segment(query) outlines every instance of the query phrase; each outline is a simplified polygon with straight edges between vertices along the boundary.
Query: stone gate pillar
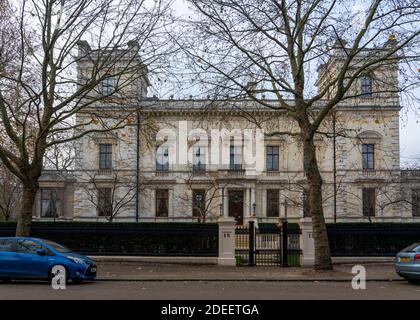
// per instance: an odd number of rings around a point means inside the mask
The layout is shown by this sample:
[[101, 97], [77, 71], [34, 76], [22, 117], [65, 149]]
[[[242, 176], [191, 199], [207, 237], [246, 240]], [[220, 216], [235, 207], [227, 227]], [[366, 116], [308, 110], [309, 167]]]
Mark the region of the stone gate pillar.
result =
[[299, 220], [299, 224], [301, 229], [300, 242], [300, 249], [302, 250], [302, 254], [300, 258], [300, 265], [304, 267], [310, 267], [314, 266], [315, 262], [315, 252], [313, 235], [313, 231], [311, 218], [303, 218]]
[[235, 230], [236, 220], [232, 217], [221, 217], [218, 219], [219, 239], [219, 246], [218, 265], [231, 266], [236, 266], [235, 251]]

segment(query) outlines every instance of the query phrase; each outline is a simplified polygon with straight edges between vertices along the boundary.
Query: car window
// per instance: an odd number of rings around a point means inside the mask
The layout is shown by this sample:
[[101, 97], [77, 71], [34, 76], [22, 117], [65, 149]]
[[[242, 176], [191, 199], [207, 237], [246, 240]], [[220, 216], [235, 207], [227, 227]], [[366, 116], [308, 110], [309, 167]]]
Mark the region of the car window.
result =
[[17, 245], [17, 252], [22, 253], [36, 254], [38, 250], [42, 250], [43, 248], [44, 247], [40, 244], [36, 242], [29, 240], [18, 240]]
[[55, 250], [61, 253], [68, 253], [72, 252], [71, 250], [61, 245], [49, 240], [44, 240], [46, 239], [42, 240], [45, 244], [51, 247]]
[[420, 243], [415, 243], [407, 247], [402, 250], [404, 252], [420, 252]]
[[8, 252], [12, 251], [13, 245], [13, 240], [11, 239], [0, 239], [0, 252]]

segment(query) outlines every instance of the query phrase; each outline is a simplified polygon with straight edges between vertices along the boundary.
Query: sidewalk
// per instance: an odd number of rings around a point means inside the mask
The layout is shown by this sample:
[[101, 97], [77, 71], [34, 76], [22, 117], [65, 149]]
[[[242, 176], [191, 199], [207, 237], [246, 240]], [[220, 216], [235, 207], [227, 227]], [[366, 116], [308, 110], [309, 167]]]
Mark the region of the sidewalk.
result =
[[[310, 268], [301, 268], [263, 267], [232, 267], [201, 265], [159, 264], [153, 263], [123, 262], [98, 262], [98, 274], [97, 279], [103, 281], [351, 281], [354, 275], [351, 272], [352, 265], [335, 265], [334, 271], [320, 271], [316, 272]], [[366, 264], [367, 281], [397, 281], [402, 280], [395, 272], [392, 264]]]

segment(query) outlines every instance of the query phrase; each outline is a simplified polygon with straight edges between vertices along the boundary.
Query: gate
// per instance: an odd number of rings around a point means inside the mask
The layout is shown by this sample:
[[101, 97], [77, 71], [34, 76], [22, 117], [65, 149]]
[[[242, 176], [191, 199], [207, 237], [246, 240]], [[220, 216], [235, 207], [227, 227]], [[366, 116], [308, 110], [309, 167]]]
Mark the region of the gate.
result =
[[290, 266], [299, 266], [301, 250], [299, 244], [300, 228], [288, 228], [288, 224], [285, 220], [281, 226], [271, 224], [262, 228], [255, 228], [254, 221], [250, 221], [248, 226], [238, 226], [235, 230], [235, 247], [236, 265], [241, 266], [281, 266], [285, 267]]

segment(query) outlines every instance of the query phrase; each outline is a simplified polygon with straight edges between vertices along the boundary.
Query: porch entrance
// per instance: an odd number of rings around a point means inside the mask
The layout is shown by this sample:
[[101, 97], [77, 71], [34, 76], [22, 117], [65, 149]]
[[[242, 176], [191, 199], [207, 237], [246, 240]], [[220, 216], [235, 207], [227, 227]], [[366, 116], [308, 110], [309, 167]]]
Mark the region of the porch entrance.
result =
[[228, 190], [228, 213], [230, 217], [234, 217], [237, 223], [237, 225], [241, 225], [243, 224], [244, 202], [244, 191], [242, 190]]

